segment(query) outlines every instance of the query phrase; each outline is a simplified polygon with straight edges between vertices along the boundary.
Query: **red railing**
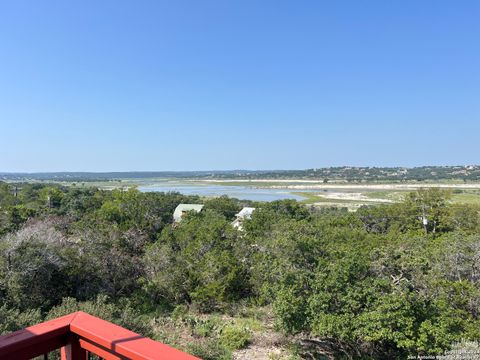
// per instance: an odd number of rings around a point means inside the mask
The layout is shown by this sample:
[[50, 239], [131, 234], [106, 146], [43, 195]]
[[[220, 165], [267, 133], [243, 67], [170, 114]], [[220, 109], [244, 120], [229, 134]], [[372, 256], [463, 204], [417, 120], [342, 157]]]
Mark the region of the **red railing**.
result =
[[77, 312], [69, 315], [29, 327], [0, 337], [0, 360], [25, 360], [44, 355], [45, 359], [50, 352], [60, 348], [61, 360], [87, 360], [93, 354], [107, 360], [199, 360], [195, 357], [182, 352], [166, 345], [140, 335], [116, 325], [83, 312]]

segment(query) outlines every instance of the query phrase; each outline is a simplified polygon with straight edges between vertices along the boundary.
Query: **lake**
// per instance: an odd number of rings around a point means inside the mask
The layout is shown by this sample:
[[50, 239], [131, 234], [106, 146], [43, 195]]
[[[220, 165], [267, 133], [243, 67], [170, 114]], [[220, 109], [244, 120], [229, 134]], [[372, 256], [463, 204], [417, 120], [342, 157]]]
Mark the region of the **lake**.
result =
[[223, 195], [244, 200], [261, 201], [271, 201], [287, 199], [303, 200], [303, 197], [293, 194], [289, 190], [283, 189], [258, 188], [245, 186], [230, 186], [206, 184], [193, 184], [176, 181], [166, 181], [149, 185], [139, 186], [138, 189], [143, 192], [178, 192], [187, 195], [197, 195], [207, 197], [214, 197]]

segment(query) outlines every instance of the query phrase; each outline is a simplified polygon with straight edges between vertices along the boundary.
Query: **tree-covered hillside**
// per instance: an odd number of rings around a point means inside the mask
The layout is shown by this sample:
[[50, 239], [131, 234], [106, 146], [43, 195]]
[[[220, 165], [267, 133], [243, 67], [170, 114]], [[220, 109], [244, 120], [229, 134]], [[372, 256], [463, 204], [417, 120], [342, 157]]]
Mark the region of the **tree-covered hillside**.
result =
[[280, 180], [285, 179], [304, 179], [340, 182], [387, 182], [448, 181], [480, 181], [480, 165], [467, 165], [465, 166], [426, 166], [409, 168], [405, 167], [353, 167], [349, 166], [307, 169], [303, 170], [242, 170], [220, 171], [187, 171], [181, 172], [167, 171], [131, 172], [72, 172], [40, 173], [0, 173], [0, 180], [9, 181], [46, 181], [69, 182], [88, 182], [99, 181], [136, 180], [162, 178], [193, 179], [247, 179], [251, 180], [264, 179]]
[[[115, 191], [33, 184], [0, 183], [0, 334], [80, 309], [195, 354], [205, 359], [231, 359], [233, 351], [264, 341], [258, 335], [271, 326], [283, 337], [282, 346], [288, 350], [288, 358], [405, 358], [409, 355], [441, 354], [463, 340], [480, 340], [480, 209], [474, 206], [450, 204], [448, 192], [437, 189], [421, 190], [408, 194], [403, 202], [397, 204], [365, 207], [353, 213], [337, 209], [312, 209], [291, 200], [266, 203], [253, 203], [226, 198], [204, 199], [173, 193], [142, 193], [135, 190]], [[178, 203], [204, 203], [201, 213], [190, 213], [177, 225], [172, 225], [172, 214]], [[243, 206], [255, 206], [252, 218], [244, 222], [242, 230], [235, 229], [230, 222]]]

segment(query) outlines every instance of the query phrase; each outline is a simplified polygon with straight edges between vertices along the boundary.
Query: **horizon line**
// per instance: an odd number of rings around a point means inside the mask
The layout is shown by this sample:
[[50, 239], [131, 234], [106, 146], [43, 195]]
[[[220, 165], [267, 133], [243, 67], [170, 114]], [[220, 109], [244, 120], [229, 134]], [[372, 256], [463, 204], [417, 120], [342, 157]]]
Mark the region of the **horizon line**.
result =
[[197, 170], [126, 170], [104, 171], [88, 171], [82, 170], [78, 171], [74, 170], [58, 171], [0, 171], [0, 175], [25, 174], [84, 174], [127, 173], [185, 173], [192, 172], [190, 173], [227, 172], [276, 172], [297, 171], [316, 170], [338, 168], [366, 168], [373, 169], [377, 168], [388, 169], [394, 169], [398, 168], [409, 169], [413, 169], [433, 167], [442, 167], [447, 168], [452, 167], [480, 167], [480, 164], [458, 164], [456, 165], [431, 165], [409, 166], [403, 166], [399, 165], [395, 166], [363, 166], [350, 165], [328, 166], [305, 168], [275, 169], [219, 169]]

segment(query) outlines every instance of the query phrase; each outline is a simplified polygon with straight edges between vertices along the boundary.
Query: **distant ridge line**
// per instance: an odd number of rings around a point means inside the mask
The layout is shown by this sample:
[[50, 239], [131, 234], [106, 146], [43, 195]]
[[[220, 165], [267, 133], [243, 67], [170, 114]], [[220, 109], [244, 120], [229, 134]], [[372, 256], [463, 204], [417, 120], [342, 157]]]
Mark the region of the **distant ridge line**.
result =
[[129, 171], [107, 172], [84, 172], [80, 171], [70, 172], [0, 172], [0, 180], [9, 181], [26, 181], [30, 180], [47, 181], [109, 181], [127, 179], [172, 178], [192, 178], [203, 179], [207, 178], [230, 179], [284, 179], [288, 178], [299, 179], [316, 179], [325, 181], [334, 180], [340, 180], [349, 182], [370, 181], [410, 181], [445, 180], [480, 181], [480, 165], [458, 165], [454, 166], [430, 166], [408, 167], [370, 167], [346, 166], [315, 168], [299, 170], [209, 170], [187, 171]]

